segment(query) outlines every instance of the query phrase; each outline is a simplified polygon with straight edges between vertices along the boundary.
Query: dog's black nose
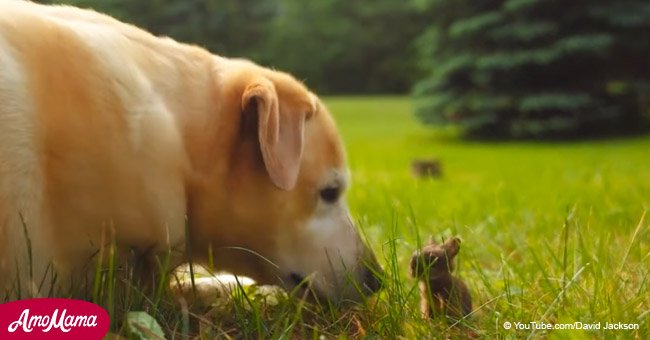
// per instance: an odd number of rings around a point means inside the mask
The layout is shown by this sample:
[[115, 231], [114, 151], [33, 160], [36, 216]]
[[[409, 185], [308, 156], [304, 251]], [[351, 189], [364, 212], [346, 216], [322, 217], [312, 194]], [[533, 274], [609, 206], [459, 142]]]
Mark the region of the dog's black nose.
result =
[[364, 268], [363, 279], [363, 284], [370, 294], [374, 293], [378, 291], [383, 288], [384, 284], [384, 278], [383, 280], [384, 272], [380, 269]]
[[299, 286], [305, 284], [306, 284], [305, 278], [301, 275], [298, 274], [294, 272], [292, 272], [291, 274], [290, 272], [289, 278], [290, 282], [295, 286]]

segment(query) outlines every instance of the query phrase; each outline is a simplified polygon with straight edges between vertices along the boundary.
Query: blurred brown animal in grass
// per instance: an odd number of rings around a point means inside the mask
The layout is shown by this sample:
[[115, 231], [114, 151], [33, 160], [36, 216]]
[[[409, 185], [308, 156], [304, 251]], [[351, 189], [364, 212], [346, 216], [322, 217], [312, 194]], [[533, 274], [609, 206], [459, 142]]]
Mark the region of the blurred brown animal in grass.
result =
[[419, 178], [437, 178], [442, 177], [442, 165], [440, 161], [436, 159], [414, 159], [411, 164], [411, 171], [414, 177]]
[[419, 284], [421, 299], [421, 311], [424, 316], [429, 317], [443, 314], [455, 318], [461, 318], [471, 313], [472, 305], [469, 289], [462, 280], [452, 275], [454, 268], [453, 258], [458, 254], [460, 247], [460, 238], [454, 237], [441, 244], [437, 244], [432, 240], [421, 249], [414, 252], [410, 261], [410, 270], [413, 277], [419, 280]]

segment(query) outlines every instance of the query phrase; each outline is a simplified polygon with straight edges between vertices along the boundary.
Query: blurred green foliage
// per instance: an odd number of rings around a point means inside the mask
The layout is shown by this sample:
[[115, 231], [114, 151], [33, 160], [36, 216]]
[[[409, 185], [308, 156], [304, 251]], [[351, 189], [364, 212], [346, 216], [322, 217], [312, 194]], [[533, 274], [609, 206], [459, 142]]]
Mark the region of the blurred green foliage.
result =
[[415, 86], [418, 116], [422, 122], [435, 125], [459, 124], [469, 135], [486, 137], [503, 136], [571, 136], [607, 132], [623, 133], [640, 129], [647, 124], [650, 106], [650, 3], [646, 0], [583, 0], [571, 1], [547, 0], [421, 0], [421, 9], [429, 13], [432, 25], [418, 39], [425, 67], [430, 73]]
[[407, 92], [420, 75], [417, 68], [416, 51], [413, 42], [427, 24], [426, 18], [408, 1], [381, 0], [365, 1], [330, 0], [323, 1], [282, 0], [283, 12], [275, 21], [271, 37], [272, 61], [280, 68], [289, 70], [306, 77], [308, 83], [318, 84], [318, 88], [327, 92], [350, 93], [358, 92], [387, 93]]
[[252, 59], [260, 64], [290, 72], [320, 93], [407, 93], [413, 88], [417, 114], [421, 122], [435, 126], [455, 125], [471, 136], [504, 137], [574, 136], [606, 132], [626, 133], [645, 128], [650, 116], [650, 3], [646, 0], [421, 0], [361, 0], [357, 1], [337, 0], [304, 1], [300, 0], [197, 0], [175, 1], [151, 0], [44, 0], [49, 3], [63, 2], [104, 12], [147, 29], [156, 34], [170, 36], [180, 41], [201, 45], [220, 55]]
[[427, 24], [422, 12], [408, 2], [388, 0], [357, 1], [337, 0], [310, 1], [292, 0], [191, 0], [179, 1], [145, 0], [41, 0], [42, 3], [66, 3], [85, 8], [92, 8], [144, 28], [155, 34], [169, 36], [183, 42], [193, 43], [206, 47], [214, 53], [230, 57], [244, 57], [265, 65], [290, 72], [321, 93], [406, 93], [422, 74], [417, 66], [417, 55], [413, 42]]

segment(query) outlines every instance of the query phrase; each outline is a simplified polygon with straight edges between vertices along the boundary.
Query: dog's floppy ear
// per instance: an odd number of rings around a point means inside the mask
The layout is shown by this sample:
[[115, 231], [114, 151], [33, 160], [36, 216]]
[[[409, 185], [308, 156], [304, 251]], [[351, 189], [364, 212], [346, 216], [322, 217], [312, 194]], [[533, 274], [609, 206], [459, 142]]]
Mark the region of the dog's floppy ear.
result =
[[290, 190], [294, 188], [297, 180], [303, 148], [305, 113], [298, 112], [284, 113], [280, 111], [279, 99], [274, 84], [266, 78], [259, 77], [249, 83], [244, 90], [242, 97], [242, 111], [246, 112], [248, 107], [255, 105], [258, 116], [258, 135], [260, 147], [266, 169], [274, 185], [283, 190]]

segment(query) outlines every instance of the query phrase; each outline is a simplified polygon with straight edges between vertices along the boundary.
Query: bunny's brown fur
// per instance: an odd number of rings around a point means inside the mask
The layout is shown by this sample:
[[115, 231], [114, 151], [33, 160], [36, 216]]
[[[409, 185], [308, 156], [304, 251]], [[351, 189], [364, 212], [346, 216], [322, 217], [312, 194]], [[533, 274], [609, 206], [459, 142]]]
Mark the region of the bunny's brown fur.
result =
[[472, 305], [469, 289], [462, 280], [452, 275], [454, 268], [453, 258], [458, 254], [460, 246], [460, 238], [453, 237], [442, 244], [437, 244], [432, 240], [421, 249], [414, 252], [411, 258], [410, 265], [411, 275], [419, 281], [419, 285], [421, 300], [420, 308], [423, 315], [428, 318], [443, 314], [454, 318], [461, 318], [471, 313]]

